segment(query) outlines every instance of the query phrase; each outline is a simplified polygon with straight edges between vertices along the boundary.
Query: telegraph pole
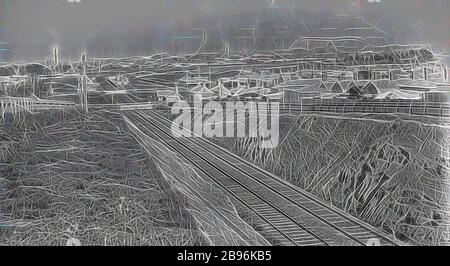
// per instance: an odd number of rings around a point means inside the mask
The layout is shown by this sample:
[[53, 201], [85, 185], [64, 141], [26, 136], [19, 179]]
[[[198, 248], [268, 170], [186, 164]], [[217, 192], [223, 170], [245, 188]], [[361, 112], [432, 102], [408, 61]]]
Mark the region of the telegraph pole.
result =
[[82, 114], [83, 113], [87, 115], [88, 113], [88, 88], [87, 84], [88, 79], [86, 73], [87, 60], [85, 54], [83, 54], [82, 57], [82, 63], [83, 73], [81, 78], [79, 82], [79, 96]]

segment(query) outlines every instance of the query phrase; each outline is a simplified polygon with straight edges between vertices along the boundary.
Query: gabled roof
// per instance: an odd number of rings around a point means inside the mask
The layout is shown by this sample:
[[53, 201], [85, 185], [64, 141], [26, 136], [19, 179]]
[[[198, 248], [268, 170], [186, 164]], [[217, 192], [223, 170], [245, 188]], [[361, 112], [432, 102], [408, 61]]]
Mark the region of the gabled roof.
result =
[[202, 86], [206, 86], [203, 84], [199, 84], [197, 85], [193, 88], [188, 91], [194, 93], [195, 93], [199, 91], [204, 87]]
[[251, 89], [246, 86], [240, 86], [232, 90], [232, 92], [234, 96], [238, 96], [245, 93], [253, 92], [255, 91]]
[[156, 90], [157, 97], [166, 97], [174, 95], [175, 96], [180, 96], [180, 95], [173, 91], [169, 90]]
[[205, 86], [201, 89], [201, 90], [196, 93], [199, 94], [214, 94], [214, 92], [213, 92]]
[[353, 80], [348, 86], [347, 90], [346, 92], [353, 95], [359, 95], [363, 94], [361, 89]]
[[361, 91], [363, 94], [367, 94], [378, 95], [380, 92], [376, 85], [372, 82], [368, 82], [361, 90]]
[[215, 92], [219, 92], [221, 90], [226, 90], [224, 89], [228, 90], [222, 85], [224, 84], [220, 83], [218, 85], [210, 89], [211, 91]]
[[331, 49], [335, 51], [337, 51], [337, 49], [333, 41], [330, 41], [329, 43], [328, 41], [327, 48]]
[[332, 91], [330, 92], [337, 93], [342, 93], [344, 91], [342, 85], [339, 83], [341, 82], [335, 81], [336, 82], [332, 85], [330, 90]]
[[347, 90], [351, 88], [356, 86], [356, 87], [360, 88], [359, 87], [353, 79], [347, 86]]
[[321, 82], [319, 86], [319, 91], [322, 92], [329, 92], [329, 89], [327, 85], [322, 81]]
[[211, 90], [207, 88], [205, 84], [200, 84], [196, 86], [189, 91], [189, 92], [199, 94], [214, 94]]
[[227, 88], [223, 86], [224, 85], [220, 83], [220, 84], [216, 86], [211, 89], [212, 92], [215, 92], [219, 94], [219, 97], [228, 96], [228, 95], [232, 95], [232, 94]]

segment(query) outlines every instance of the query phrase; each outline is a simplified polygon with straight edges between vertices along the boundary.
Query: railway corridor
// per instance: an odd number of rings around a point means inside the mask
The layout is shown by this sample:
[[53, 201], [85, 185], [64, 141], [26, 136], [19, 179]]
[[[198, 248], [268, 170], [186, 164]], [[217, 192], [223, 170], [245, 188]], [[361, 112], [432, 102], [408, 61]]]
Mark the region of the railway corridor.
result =
[[[402, 245], [402, 243], [391, 238], [378, 230], [323, 202], [306, 192], [290, 184], [233, 154], [203, 138], [176, 138], [172, 136], [171, 127], [171, 122], [153, 110], [139, 111], [123, 111], [130, 129], [135, 136], [146, 136], [159, 141], [178, 154], [195, 167], [197, 171], [202, 177], [207, 178], [228, 194], [236, 206], [242, 206], [262, 223], [263, 235], [271, 238], [281, 245], [296, 245], [300, 246], [311, 245], [335, 246], [342, 245], [366, 245], [370, 243], [378, 243], [382, 245]], [[137, 137], [142, 146], [146, 146], [145, 138]]]

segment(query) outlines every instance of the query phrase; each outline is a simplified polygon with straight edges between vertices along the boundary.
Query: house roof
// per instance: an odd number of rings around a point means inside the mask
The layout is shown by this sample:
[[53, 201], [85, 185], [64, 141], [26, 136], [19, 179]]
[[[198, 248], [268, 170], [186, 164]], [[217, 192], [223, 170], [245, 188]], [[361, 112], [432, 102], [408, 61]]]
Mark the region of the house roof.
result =
[[199, 91], [204, 87], [202, 86], [206, 86], [203, 84], [197, 84], [196, 86], [189, 90], [189, 92], [195, 93]]
[[431, 89], [435, 89], [437, 87], [436, 83], [431, 82], [422, 80], [403, 80], [405, 79], [396, 81], [396, 85], [397, 84], [399, 88], [404, 88], [409, 89], [422, 91], [426, 91]]
[[348, 89], [346, 92], [353, 95], [361, 95], [363, 94], [360, 88], [356, 85], [352, 86], [349, 88]]
[[319, 86], [321, 82], [321, 79], [298, 79], [296, 80], [291, 80], [283, 82], [277, 85], [275, 88], [283, 88], [300, 87], [317, 86]]
[[351, 88], [356, 86], [356, 87], [360, 88], [359, 87], [356, 82], [352, 80], [353, 81], [350, 81], [347, 85], [347, 90]]
[[363, 94], [367, 94], [378, 95], [380, 92], [376, 85], [372, 82], [368, 82], [364, 87], [362, 87], [361, 91]]
[[330, 90], [332, 91], [330, 92], [337, 93], [342, 93], [344, 91], [342, 85], [337, 81], [335, 81], [335, 82], [332, 86]]
[[328, 93], [329, 89], [328, 87], [322, 80], [319, 86], [319, 89], [322, 91], [327, 91]]
[[280, 93], [274, 93], [263, 95], [267, 98], [272, 99], [282, 99], [283, 97], [283, 93], [279, 92]]
[[180, 95], [175, 92], [170, 90], [158, 90], [156, 91], [157, 97], [165, 97], [175, 95], [175, 96], [179, 96]]
[[273, 87], [276, 89], [282, 89], [292, 91], [296, 91], [300, 93], [308, 93], [313, 92], [322, 93], [326, 93], [330, 92], [329, 87], [328, 85], [324, 83], [321, 79], [302, 79], [298, 80], [295, 80], [287, 81], [278, 85], [279, 86]]
[[349, 83], [348, 88], [346, 92], [355, 95], [376, 95], [380, 94], [380, 90], [378, 88], [374, 83], [370, 81], [363, 85], [364, 84], [359, 84], [353, 81]]
[[376, 99], [409, 99], [411, 100], [416, 99], [421, 99], [422, 97], [422, 93], [418, 92], [410, 91], [406, 91], [394, 89], [392, 89], [388, 91], [377, 96]]
[[225, 87], [224, 87], [222, 83], [218, 83], [220, 84], [216, 86], [211, 89], [212, 92], [216, 92], [217, 93], [222, 95], [219, 95], [220, 97], [225, 96], [232, 95], [232, 93]]
[[270, 88], [266, 88], [258, 87], [257, 92], [262, 95], [267, 95], [272, 93], [272, 90]]
[[230, 91], [232, 92], [234, 96], [238, 96], [242, 94], [249, 93], [257, 92], [256, 91], [255, 87], [250, 88], [246, 86], [241, 86], [237, 88], [236, 88]]
[[197, 94], [214, 94], [214, 92], [207, 88], [205, 84], [200, 84], [196, 86], [189, 91], [189, 92]]

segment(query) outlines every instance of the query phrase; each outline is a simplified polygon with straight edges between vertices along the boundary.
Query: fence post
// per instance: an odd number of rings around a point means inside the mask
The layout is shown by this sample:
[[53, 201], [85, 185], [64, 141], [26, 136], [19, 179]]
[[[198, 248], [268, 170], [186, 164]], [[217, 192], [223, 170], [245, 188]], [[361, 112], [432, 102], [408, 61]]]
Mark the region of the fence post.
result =
[[303, 113], [303, 100], [301, 100], [300, 103], [300, 115], [304, 114]]

